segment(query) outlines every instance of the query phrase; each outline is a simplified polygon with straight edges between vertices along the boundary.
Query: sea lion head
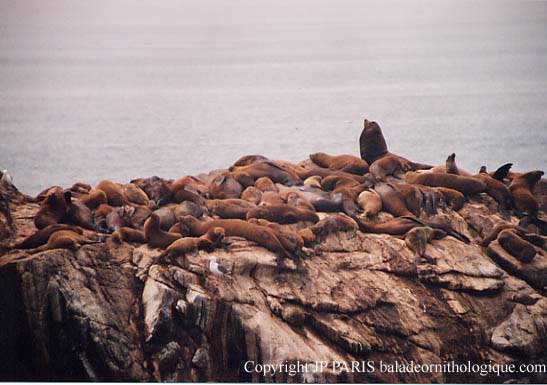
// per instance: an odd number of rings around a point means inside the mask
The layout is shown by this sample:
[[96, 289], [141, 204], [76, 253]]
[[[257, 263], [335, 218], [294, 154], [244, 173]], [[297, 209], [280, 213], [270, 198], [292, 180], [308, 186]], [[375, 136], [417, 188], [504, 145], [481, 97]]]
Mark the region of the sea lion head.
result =
[[377, 159], [387, 154], [388, 152], [387, 144], [380, 127], [376, 122], [365, 119], [364, 122], [364, 128], [360, 136], [360, 150], [361, 158], [365, 160], [368, 164], [372, 164]]

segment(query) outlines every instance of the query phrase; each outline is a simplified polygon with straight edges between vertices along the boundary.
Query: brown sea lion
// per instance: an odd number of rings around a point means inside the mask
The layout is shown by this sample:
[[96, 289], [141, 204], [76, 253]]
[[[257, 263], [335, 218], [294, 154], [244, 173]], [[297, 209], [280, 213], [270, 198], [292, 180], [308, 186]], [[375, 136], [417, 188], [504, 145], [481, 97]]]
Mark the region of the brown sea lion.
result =
[[123, 193], [129, 202], [139, 205], [149, 206], [149, 199], [145, 192], [133, 183], [123, 184], [122, 187]]
[[231, 172], [230, 174], [237, 182], [241, 184], [243, 189], [248, 188], [246, 187], [254, 186], [255, 182], [255, 180], [252, 176], [245, 172], [239, 171], [234, 171], [236, 172]]
[[109, 180], [102, 180], [96, 187], [96, 189], [101, 190], [106, 194], [108, 202], [111, 206], [121, 206], [129, 204], [129, 202], [125, 196], [123, 192], [123, 188], [117, 183], [113, 182]]
[[221, 200], [209, 200], [206, 202], [207, 208], [211, 214], [213, 214], [225, 219], [246, 219], [248, 211], [258, 206], [250, 202], [240, 199], [223, 199]]
[[163, 179], [157, 176], [153, 176], [149, 178], [140, 178], [129, 181], [134, 184], [145, 192], [149, 199], [156, 203], [158, 207], [170, 201], [171, 197], [171, 191], [167, 182]]
[[321, 183], [322, 177], [318, 175], [314, 175], [314, 176], [309, 177], [304, 180], [304, 186], [309, 187], [321, 189]]
[[124, 227], [122, 226], [112, 233], [111, 237], [114, 242], [119, 243], [124, 242], [139, 243], [143, 244], [146, 243], [146, 239], [144, 231], [139, 230], [128, 227]]
[[319, 167], [314, 167], [310, 168], [307, 168], [297, 173], [302, 180], [305, 180], [311, 177], [316, 176], [323, 178], [334, 175], [337, 176], [343, 176], [348, 177], [353, 179], [359, 183], [369, 183], [373, 182], [369, 176], [357, 175], [337, 170], [333, 170], [325, 168]]
[[281, 183], [289, 186], [302, 184], [300, 177], [292, 170], [280, 166], [270, 161], [258, 161], [245, 166], [231, 167], [229, 170], [233, 172], [244, 172], [248, 174], [256, 180], [261, 177], [269, 177], [274, 183]]
[[187, 235], [200, 236], [206, 233], [210, 228], [217, 227], [222, 227], [225, 231], [225, 236], [238, 236], [254, 242], [263, 247], [281, 256], [291, 256], [287, 250], [283, 247], [273, 230], [265, 226], [261, 226], [237, 219], [216, 219], [206, 222], [199, 221], [191, 216], [182, 217], [180, 221], [183, 232]]
[[246, 166], [253, 163], [260, 161], [265, 161], [270, 160], [266, 157], [261, 155], [246, 155], [241, 157], [231, 166], [233, 167], [237, 167]]
[[90, 185], [85, 183], [80, 182], [76, 182], [71, 186], [69, 190], [73, 193], [82, 194], [88, 194], [91, 190], [92, 189]]
[[40, 208], [34, 218], [34, 224], [38, 229], [42, 229], [49, 225], [53, 224], [60, 223], [65, 216], [68, 208], [68, 201], [70, 194], [69, 192], [65, 193], [61, 188], [52, 188], [47, 192], [45, 197], [40, 204]]
[[42, 245], [46, 243], [51, 235], [52, 234], [57, 231], [64, 230], [69, 230], [75, 232], [79, 234], [84, 234], [81, 228], [75, 226], [64, 224], [53, 224], [45, 227], [37, 231], [20, 242], [15, 245], [14, 248], [19, 249], [30, 249], [35, 248]]
[[95, 223], [92, 210], [82, 202], [78, 200], [74, 200], [69, 194], [65, 193], [65, 199], [67, 203], [67, 209], [62, 221], [69, 223], [91, 230], [97, 230], [98, 228]]
[[181, 189], [182, 189], [196, 193], [204, 197], [207, 197], [208, 191], [208, 186], [204, 182], [197, 178], [193, 176], [183, 176], [172, 183], [170, 187], [172, 194]]
[[165, 206], [161, 208], [154, 211], [153, 210], [153, 214], [157, 215], [159, 217], [160, 221], [160, 229], [166, 231], [177, 222], [177, 219], [173, 209], [174, 208], [169, 206]]
[[290, 205], [298, 208], [312, 211], [316, 211], [315, 208], [303, 195], [296, 191], [285, 190], [281, 192], [280, 191], [279, 195], [286, 203]]
[[99, 222], [100, 219], [104, 219], [111, 212], [115, 210], [115, 208], [105, 203], [98, 206], [93, 212], [95, 222]]
[[537, 252], [534, 246], [530, 243], [519, 237], [514, 231], [507, 229], [500, 231], [497, 240], [502, 247], [510, 254], [522, 262], [527, 263], [531, 262], [535, 256]]
[[263, 226], [266, 226], [272, 229], [278, 239], [286, 251], [299, 255], [301, 249], [304, 245], [304, 241], [302, 237], [296, 232], [288, 229], [282, 225], [262, 219], [253, 218], [249, 220], [249, 224], [250, 223]]
[[532, 192], [535, 185], [541, 178], [545, 172], [538, 170], [535, 171], [527, 172], [516, 178], [511, 181], [509, 188], [513, 198], [515, 208], [519, 211], [527, 214], [533, 218], [537, 218], [538, 208], [538, 203]]
[[122, 205], [122, 207], [117, 207], [113, 210], [107, 214], [104, 221], [106, 225], [106, 229], [109, 232], [113, 232], [117, 230], [122, 227], [127, 226], [127, 224], [125, 221], [123, 213], [124, 210]]
[[96, 208], [100, 205], [108, 202], [106, 194], [101, 190], [94, 189], [90, 191], [89, 192], [89, 193], [80, 197], [80, 201], [83, 203], [92, 210]]
[[236, 199], [240, 197], [243, 190], [243, 186], [229, 173], [223, 173], [212, 180], [208, 187], [209, 195], [211, 199]]
[[412, 163], [404, 158], [400, 157], [396, 155], [389, 154], [378, 159], [370, 166], [369, 170], [372, 176], [379, 180], [385, 180], [387, 176], [393, 176], [399, 178], [403, 174], [413, 169]]
[[423, 225], [405, 216], [406, 217], [401, 217], [392, 219], [385, 222], [379, 223], [373, 223], [365, 221], [359, 218], [353, 218], [359, 226], [360, 231], [367, 233], [383, 233], [393, 235], [403, 235], [413, 228], [418, 227], [423, 227]]
[[144, 223], [152, 213], [152, 210], [148, 206], [136, 205], [130, 206], [123, 206], [123, 210], [121, 211], [121, 215], [122, 215], [125, 223], [129, 226], [136, 229], [140, 229], [143, 227]]
[[255, 181], [254, 186], [256, 188], [262, 192], [272, 191], [277, 193], [279, 190], [275, 185], [271, 179], [267, 177], [260, 177]]
[[144, 225], [144, 233], [147, 244], [153, 247], [165, 248], [176, 240], [181, 238], [181, 234], [171, 233], [164, 231], [160, 228], [160, 217], [153, 213], [146, 221]]
[[359, 185], [360, 183], [349, 177], [337, 175], [332, 175], [327, 177], [322, 178], [320, 184], [322, 189], [326, 191], [330, 191], [338, 189], [345, 187], [354, 187]]
[[486, 193], [492, 197], [500, 205], [500, 209], [507, 210], [511, 208], [513, 204], [513, 198], [509, 189], [504, 183], [492, 177], [488, 174], [484, 173], [480, 173], [473, 176], [475, 178], [481, 180], [486, 184], [487, 188]]
[[30, 250], [29, 252], [33, 254], [49, 250], [62, 248], [69, 249], [75, 251], [79, 249], [82, 246], [86, 244], [100, 243], [100, 241], [89, 240], [78, 233], [70, 230], [59, 230], [52, 233], [49, 238], [46, 244]]
[[408, 231], [405, 236], [405, 245], [421, 257], [424, 257], [427, 244], [429, 242], [433, 239], [438, 239], [442, 238], [447, 235], [443, 230], [439, 229], [435, 229], [430, 227], [415, 227]]
[[336, 214], [334, 215], [330, 215], [311, 226], [310, 228], [313, 234], [317, 236], [326, 236], [331, 233], [340, 232], [355, 231], [359, 229], [358, 225], [355, 220], [344, 214]]
[[459, 211], [463, 207], [465, 200], [465, 196], [461, 192], [449, 188], [441, 187], [434, 188], [443, 194], [446, 203], [455, 211]]
[[261, 198], [261, 202], [260, 200], [259, 206], [266, 206], [270, 205], [283, 204], [285, 203], [279, 194], [279, 193], [272, 191], [267, 191], [262, 193]]
[[514, 231], [520, 235], [524, 235], [528, 231], [522, 227], [509, 223], [505, 222], [501, 222], [494, 226], [490, 232], [484, 236], [483, 241], [482, 239], [481, 245], [485, 247], [489, 245], [493, 241], [497, 238], [500, 232], [507, 229]]
[[241, 195], [241, 199], [245, 200], [254, 204], [259, 204], [262, 198], [262, 191], [253, 186], [249, 186], [243, 191]]
[[296, 223], [302, 221], [307, 221], [315, 223], [319, 221], [319, 218], [315, 212], [309, 210], [305, 210], [294, 207], [287, 204], [273, 204], [262, 207], [252, 208], [247, 214], [247, 219], [254, 218], [258, 218], [265, 219], [269, 221], [283, 224]]
[[364, 215], [368, 218], [375, 216], [381, 211], [382, 207], [382, 200], [380, 195], [374, 190], [366, 189], [358, 195], [357, 201], [359, 205], [362, 209], [364, 213]]
[[221, 227], [212, 227], [205, 234], [199, 237], [185, 237], [175, 240], [172, 244], [168, 246], [166, 250], [160, 254], [159, 258], [164, 260], [175, 257], [184, 256], [188, 253], [193, 253], [201, 249], [211, 251], [220, 245], [225, 236], [225, 230]]
[[422, 193], [420, 189], [414, 185], [400, 184], [393, 185], [393, 187], [403, 195], [406, 207], [413, 215], [419, 216], [423, 205], [424, 198]]
[[367, 162], [355, 156], [349, 155], [338, 155], [334, 156], [321, 152], [309, 154], [310, 160], [319, 166], [333, 170], [338, 170], [358, 175], [362, 175], [368, 172], [369, 166]]
[[171, 200], [176, 203], [181, 203], [185, 201], [189, 201], [203, 207], [205, 206], [205, 199], [199, 194], [195, 192], [181, 188], [175, 191], [171, 196]]
[[402, 216], [413, 216], [412, 212], [407, 208], [405, 199], [403, 195], [391, 184], [382, 183], [376, 185], [374, 189], [380, 196], [382, 200], [382, 210], [387, 212], [397, 217]]
[[447, 187], [458, 191], [466, 195], [475, 194], [486, 191], [487, 187], [483, 181], [470, 177], [461, 176], [452, 174], [447, 174], [427, 172], [422, 172], [420, 173], [411, 171], [406, 173], [404, 178], [407, 183], [416, 184], [420, 184], [433, 187]]
[[180, 204], [174, 209], [174, 213], [178, 221], [181, 217], [188, 215], [194, 216], [196, 218], [201, 218], [206, 212], [205, 208], [196, 204], [195, 202], [185, 201]]

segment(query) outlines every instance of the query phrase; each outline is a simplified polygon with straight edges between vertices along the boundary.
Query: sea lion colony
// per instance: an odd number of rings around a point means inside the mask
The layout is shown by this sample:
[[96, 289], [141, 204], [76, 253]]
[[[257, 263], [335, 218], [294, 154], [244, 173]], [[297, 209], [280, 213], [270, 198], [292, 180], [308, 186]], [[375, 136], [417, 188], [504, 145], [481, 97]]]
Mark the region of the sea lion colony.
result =
[[230, 237], [242, 237], [275, 253], [279, 269], [284, 268], [288, 257], [298, 263], [329, 233], [341, 231], [361, 231], [367, 233], [383, 233], [405, 238], [406, 246], [422, 257], [428, 241], [450, 235], [464, 242], [470, 242], [468, 238], [434, 216], [440, 210], [460, 210], [468, 199], [475, 194], [487, 194], [497, 202], [500, 215], [520, 218], [519, 225], [494, 229], [482, 242], [483, 247], [496, 238], [510, 253], [524, 262], [530, 262], [539, 248], [545, 248], [546, 223], [538, 217], [538, 203], [531, 191], [542, 176], [542, 170], [523, 173], [510, 172], [511, 164], [507, 164], [488, 174], [485, 166], [475, 175], [458, 168], [453, 153], [448, 157], [445, 164], [435, 166], [416, 163], [390, 152], [378, 123], [365, 120], [360, 140], [360, 157], [346, 155], [310, 154], [310, 160], [297, 164], [270, 159], [260, 155], [243, 156], [226, 170], [201, 177], [184, 176], [176, 180], [167, 180], [157, 177], [135, 179], [126, 185], [103, 179], [95, 188], [79, 182], [68, 189], [53, 185], [36, 196], [41, 208], [33, 218], [37, 232], [16, 244], [14, 248], [27, 249], [32, 253], [55, 248], [77, 248], [86, 243], [111, 241], [116, 242], [145, 243], [154, 248], [163, 249], [159, 257], [166, 262], [200, 249], [211, 250], [226, 245]]

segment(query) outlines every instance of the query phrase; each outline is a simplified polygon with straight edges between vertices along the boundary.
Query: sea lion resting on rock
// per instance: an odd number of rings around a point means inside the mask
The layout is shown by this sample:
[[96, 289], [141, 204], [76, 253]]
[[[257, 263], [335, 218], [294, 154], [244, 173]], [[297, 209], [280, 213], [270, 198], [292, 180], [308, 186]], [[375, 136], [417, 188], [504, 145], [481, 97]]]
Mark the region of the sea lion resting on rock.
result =
[[262, 198], [262, 191], [253, 186], [249, 186], [243, 191], [241, 195], [241, 199], [242, 199], [257, 205], [261, 202]]
[[221, 227], [212, 227], [203, 235], [199, 237], [185, 237], [175, 240], [172, 244], [168, 246], [166, 250], [159, 255], [160, 260], [179, 256], [183, 256], [188, 253], [192, 253], [202, 249], [204, 250], [211, 251], [220, 245], [225, 236], [225, 230]]
[[36, 248], [30, 250], [30, 253], [33, 254], [49, 250], [62, 248], [69, 249], [75, 251], [79, 249], [82, 246], [86, 244], [100, 243], [100, 241], [93, 241], [86, 238], [81, 235], [77, 232], [69, 230], [59, 230], [52, 233], [49, 238], [46, 244]]
[[133, 183], [129, 183], [122, 185], [122, 190], [124, 195], [128, 201], [135, 204], [140, 205], [149, 206], [149, 199], [145, 192]]
[[538, 170], [535, 171], [527, 172], [518, 177], [513, 179], [509, 186], [509, 189], [513, 198], [515, 208], [519, 211], [527, 214], [532, 218], [537, 218], [538, 208], [538, 203], [532, 192], [535, 185], [541, 178], [545, 172]]
[[268, 227], [273, 231], [280, 242], [283, 246], [285, 250], [289, 250], [296, 255], [299, 256], [301, 255], [300, 251], [304, 245], [304, 239], [296, 232], [292, 231], [281, 225], [277, 223], [268, 221], [264, 219], [251, 218], [253, 219], [249, 219], [249, 223]]
[[266, 161], [270, 160], [266, 157], [262, 155], [246, 155], [241, 157], [231, 166], [233, 167], [237, 167], [246, 166], [253, 163], [260, 161]]
[[321, 152], [309, 154], [309, 158], [316, 164], [321, 167], [328, 168], [332, 170], [338, 170], [358, 175], [362, 175], [369, 171], [369, 166], [367, 162], [357, 157], [350, 155], [340, 155], [334, 156]]
[[269, 191], [275, 192], [279, 192], [279, 190], [275, 185], [271, 179], [267, 177], [260, 177], [255, 181], [254, 186], [256, 188], [262, 192], [263, 193]]
[[427, 172], [407, 172], [404, 179], [407, 183], [416, 184], [420, 184], [432, 187], [444, 187], [459, 191], [465, 195], [475, 194], [486, 191], [487, 187], [483, 181], [469, 177], [467, 177], [451, 174], [447, 174]]
[[382, 209], [387, 212], [397, 217], [400, 216], [411, 216], [414, 214], [408, 210], [403, 194], [399, 191], [394, 186], [390, 184], [383, 183], [381, 184], [377, 184], [374, 189], [379, 195], [382, 201]]
[[205, 214], [206, 210], [204, 207], [200, 206], [193, 202], [188, 201], [184, 201], [177, 206], [174, 210], [174, 213], [178, 221], [182, 216], [189, 215], [193, 216], [199, 219]]
[[180, 189], [182, 189], [196, 193], [204, 197], [208, 197], [207, 196], [209, 189], [205, 183], [199, 179], [193, 176], [183, 176], [173, 182], [170, 186], [171, 192], [173, 194]]
[[332, 175], [321, 179], [320, 185], [323, 190], [327, 191], [331, 191], [345, 187], [355, 187], [361, 184], [351, 177], [342, 176], [338, 175]]
[[19, 249], [32, 249], [45, 244], [53, 233], [62, 230], [69, 230], [79, 234], [83, 234], [82, 229], [78, 227], [65, 224], [51, 224], [37, 231], [20, 242], [15, 245], [14, 248]]
[[298, 192], [291, 190], [285, 190], [281, 192], [280, 191], [279, 195], [286, 203], [292, 206], [302, 209], [312, 211], [316, 211], [314, 206], [310, 203], [308, 199]]
[[534, 246], [528, 242], [521, 238], [514, 232], [508, 229], [505, 229], [500, 232], [497, 238], [498, 243], [510, 254], [522, 262], [527, 263], [532, 261], [537, 252]]
[[513, 198], [509, 189], [504, 183], [492, 177], [488, 174], [484, 173], [480, 173], [473, 176], [475, 178], [481, 180], [486, 184], [487, 188], [486, 193], [492, 197], [499, 205], [501, 210], [507, 210], [511, 208], [513, 204]]
[[244, 172], [248, 174], [256, 180], [261, 177], [269, 177], [274, 183], [281, 183], [289, 186], [302, 184], [300, 177], [292, 170], [280, 166], [270, 161], [259, 161], [243, 166], [233, 166], [228, 170], [235, 172]]
[[95, 223], [93, 215], [91, 209], [82, 202], [78, 200], [73, 200], [70, 193], [65, 192], [65, 198], [67, 205], [66, 212], [63, 218], [63, 221], [77, 225], [87, 229], [96, 231], [98, 228]]
[[153, 213], [146, 221], [144, 225], [144, 232], [145, 238], [148, 244], [153, 247], [165, 248], [176, 240], [181, 238], [181, 234], [171, 233], [161, 230], [160, 225], [160, 220], [159, 216]]
[[213, 179], [209, 185], [208, 189], [210, 198], [215, 199], [237, 199], [240, 197], [243, 190], [243, 186], [229, 173], [223, 173]]
[[424, 257], [427, 243], [433, 239], [439, 239], [445, 237], [446, 233], [442, 230], [429, 227], [415, 227], [408, 231], [405, 236], [405, 244], [413, 251], [421, 257]]
[[67, 212], [68, 204], [68, 200], [70, 196], [70, 193], [65, 193], [60, 187], [49, 189], [44, 199], [40, 204], [40, 208], [34, 218], [34, 224], [38, 229], [42, 229], [49, 225], [60, 223]]
[[360, 193], [357, 199], [358, 204], [363, 209], [364, 215], [368, 218], [375, 216], [381, 211], [382, 207], [382, 201], [381, 197], [375, 190], [367, 189]]
[[336, 176], [343, 176], [348, 177], [353, 179], [359, 183], [365, 183], [370, 181], [370, 177], [368, 176], [357, 175], [337, 170], [333, 170], [325, 168], [319, 167], [314, 167], [310, 168], [304, 168], [296, 174], [303, 180], [307, 179], [314, 176], [318, 176], [322, 178], [326, 178], [326, 177], [335, 175]]
[[129, 181], [134, 184], [140, 188], [145, 192], [149, 199], [153, 201], [158, 207], [168, 202], [171, 198], [171, 191], [167, 182], [163, 179], [157, 176], [153, 176], [149, 178], [140, 178]]
[[259, 205], [261, 207], [273, 205], [280, 205], [285, 204], [284, 200], [283, 200], [279, 194], [279, 193], [272, 191], [267, 191], [262, 193], [261, 198]]
[[315, 212], [309, 210], [305, 210], [286, 204], [273, 204], [248, 210], [247, 219], [255, 218], [264, 219], [273, 222], [285, 224], [294, 223], [302, 221], [307, 221], [315, 223], [319, 221], [319, 218]]
[[144, 231], [139, 230], [128, 227], [122, 226], [112, 233], [111, 238], [113, 241], [119, 244], [123, 241], [128, 242], [139, 243], [143, 244], [146, 243], [146, 239]]
[[166, 231], [177, 222], [177, 218], [174, 212], [173, 207], [168, 206], [164, 206], [152, 212], [155, 214], [159, 217], [160, 221], [160, 228], [165, 231]]
[[93, 189], [87, 194], [83, 195], [79, 198], [81, 202], [91, 209], [95, 209], [96, 208], [102, 204], [104, 204], [108, 202], [106, 194], [101, 190]]
[[129, 203], [128, 199], [124, 195], [122, 186], [117, 183], [113, 182], [109, 180], [102, 180], [96, 187], [97, 190], [102, 190], [106, 194], [109, 205], [114, 206], [119, 206], [128, 205]]
[[222, 218], [227, 219], [246, 219], [247, 213], [252, 209], [256, 207], [256, 205], [250, 202], [240, 199], [224, 199], [220, 200], [216, 199], [214, 200], [209, 200], [206, 202], [207, 208], [211, 214], [215, 214]]
[[355, 231], [359, 229], [358, 225], [355, 220], [344, 214], [337, 214], [333, 215], [330, 215], [310, 227], [310, 229], [314, 235], [319, 236], [326, 236], [331, 233], [340, 232]]

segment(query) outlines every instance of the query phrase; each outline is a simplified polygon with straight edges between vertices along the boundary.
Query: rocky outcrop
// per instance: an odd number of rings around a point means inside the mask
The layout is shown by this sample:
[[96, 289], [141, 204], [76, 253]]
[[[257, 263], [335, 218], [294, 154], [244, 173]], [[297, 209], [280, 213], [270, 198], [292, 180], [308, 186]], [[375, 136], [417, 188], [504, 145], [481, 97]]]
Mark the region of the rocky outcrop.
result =
[[[532, 263], [523, 263], [509, 254], [495, 241], [483, 248], [479, 242], [498, 222], [517, 222], [516, 218], [503, 219], [491, 198], [483, 194], [472, 197], [459, 212], [448, 210], [436, 215], [472, 240], [468, 245], [450, 236], [428, 243], [424, 257], [417, 256], [399, 237], [355, 232], [329, 234], [311, 250], [299, 266], [292, 265], [282, 273], [277, 271], [275, 254], [241, 238], [227, 237], [222, 248], [210, 253], [204, 251], [166, 263], [159, 261], [160, 250], [143, 245], [107, 242], [84, 246], [76, 251], [57, 249], [34, 254], [10, 248], [13, 244], [35, 231], [31, 219], [38, 207], [13, 190], [9, 195], [4, 187], [0, 207], [0, 228], [2, 236], [0, 314], [0, 379], [144, 381], [156, 381], [407, 382], [500, 382], [511, 380], [546, 382], [545, 373], [502, 374], [456, 373], [392, 373], [385, 371], [341, 371], [329, 365], [322, 371], [301, 371], [293, 376], [282, 370], [271, 376], [259, 371], [246, 371], [245, 362], [275, 365], [324, 361], [440, 364], [448, 361], [482, 363], [546, 363], [547, 351], [547, 255], [539, 250]], [[212, 274], [208, 268], [211, 255], [230, 272], [223, 275]]]

